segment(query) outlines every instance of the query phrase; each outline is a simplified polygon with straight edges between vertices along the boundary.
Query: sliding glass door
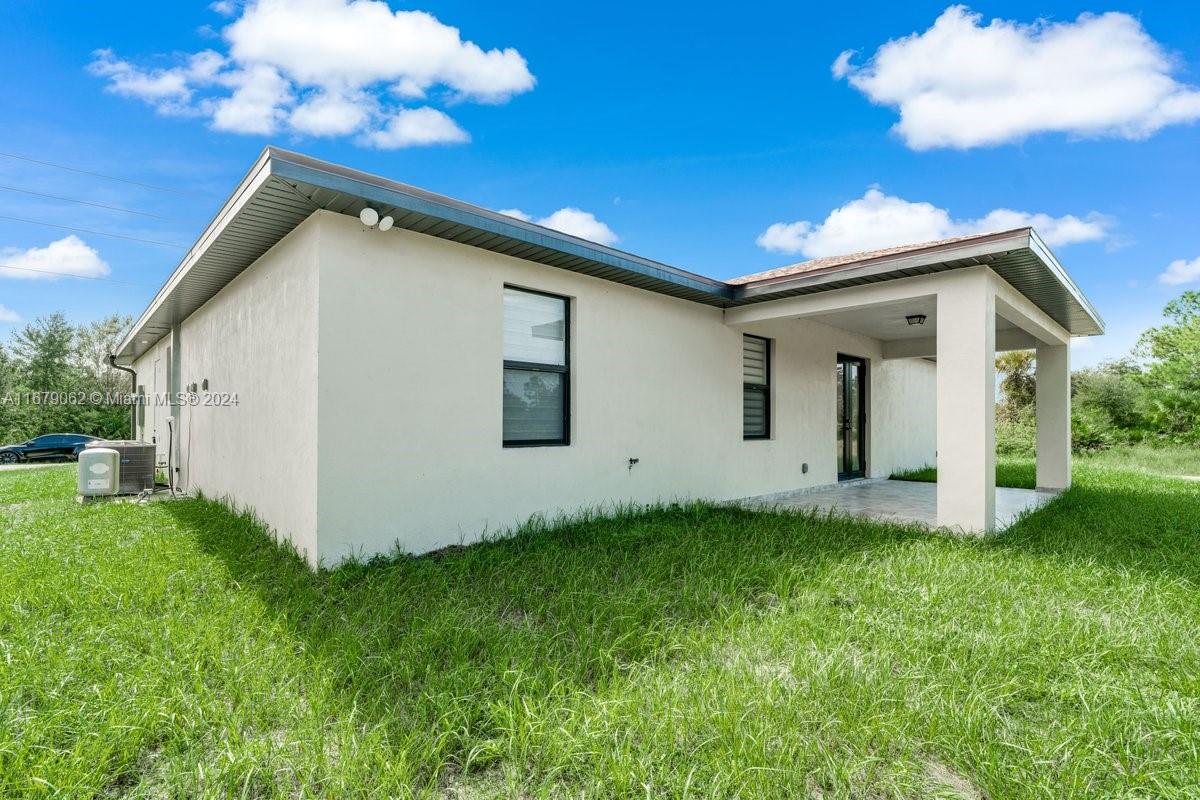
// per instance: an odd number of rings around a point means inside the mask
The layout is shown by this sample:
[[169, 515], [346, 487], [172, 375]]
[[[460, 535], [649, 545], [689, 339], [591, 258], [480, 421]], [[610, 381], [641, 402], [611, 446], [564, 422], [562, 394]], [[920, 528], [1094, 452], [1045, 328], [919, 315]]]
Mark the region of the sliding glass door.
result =
[[838, 480], [865, 477], [865, 436], [866, 406], [865, 402], [866, 364], [863, 359], [839, 354], [837, 361], [836, 386], [836, 431], [838, 470]]

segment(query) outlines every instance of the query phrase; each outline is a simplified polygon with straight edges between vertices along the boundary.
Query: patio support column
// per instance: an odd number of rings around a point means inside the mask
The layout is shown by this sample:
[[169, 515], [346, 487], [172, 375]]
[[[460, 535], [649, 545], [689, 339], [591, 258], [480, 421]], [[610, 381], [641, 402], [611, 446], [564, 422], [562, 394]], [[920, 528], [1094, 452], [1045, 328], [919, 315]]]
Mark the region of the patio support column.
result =
[[1039, 342], [1036, 347], [1036, 486], [1041, 489], [1067, 489], [1071, 482], [1071, 416], [1069, 344], [1048, 344]]
[[995, 528], [995, 291], [987, 271], [979, 270], [952, 276], [938, 292], [936, 345], [937, 367], [937, 525], [969, 532], [988, 532]]

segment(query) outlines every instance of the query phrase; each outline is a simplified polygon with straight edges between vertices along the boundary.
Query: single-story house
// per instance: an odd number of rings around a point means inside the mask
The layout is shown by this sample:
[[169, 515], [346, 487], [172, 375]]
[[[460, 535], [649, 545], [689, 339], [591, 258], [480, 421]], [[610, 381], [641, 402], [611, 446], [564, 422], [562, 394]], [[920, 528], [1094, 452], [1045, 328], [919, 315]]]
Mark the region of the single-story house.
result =
[[[994, 419], [997, 350], [1037, 348], [1038, 485], [1062, 489], [1070, 483], [1069, 338], [1103, 333], [1103, 321], [1034, 230], [1027, 228], [815, 260], [731, 280], [715, 280], [387, 179], [268, 147], [120, 343], [115, 361], [135, 369], [140, 392], [172, 395], [170, 406], [149, 401], [138, 414], [136, 437], [155, 442], [177, 485], [251, 509], [315, 565], [395, 549], [421, 553], [510, 528], [535, 514], [554, 515], [608, 504], [763, 496], [937, 463], [937, 523], [969, 532], [995, 526]], [[173, 396], [197, 391], [198, 405]]]

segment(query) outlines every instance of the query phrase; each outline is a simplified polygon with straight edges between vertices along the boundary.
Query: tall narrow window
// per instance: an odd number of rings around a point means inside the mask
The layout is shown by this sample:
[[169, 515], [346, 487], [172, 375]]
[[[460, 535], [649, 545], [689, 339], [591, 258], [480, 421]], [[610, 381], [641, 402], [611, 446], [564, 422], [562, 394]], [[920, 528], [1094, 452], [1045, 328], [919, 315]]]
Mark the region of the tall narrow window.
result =
[[744, 439], [765, 439], [769, 437], [770, 429], [770, 340], [763, 338], [744, 334], [743, 339], [743, 427]]
[[503, 444], [507, 447], [569, 444], [569, 300], [564, 297], [506, 287], [504, 291], [503, 366]]

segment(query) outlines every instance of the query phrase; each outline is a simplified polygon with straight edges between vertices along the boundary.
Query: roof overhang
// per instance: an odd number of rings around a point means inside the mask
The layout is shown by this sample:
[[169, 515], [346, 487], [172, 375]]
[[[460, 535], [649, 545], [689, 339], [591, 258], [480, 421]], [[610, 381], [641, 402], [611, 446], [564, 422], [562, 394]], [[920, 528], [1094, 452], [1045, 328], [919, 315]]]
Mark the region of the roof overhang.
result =
[[356, 216], [366, 205], [394, 218], [395, 227], [720, 308], [985, 263], [1075, 335], [1103, 333], [1103, 322], [1035, 232], [1023, 229], [980, 239], [843, 265], [829, 270], [734, 285], [591, 242], [408, 185], [269, 146], [258, 159], [120, 343], [116, 356], [126, 363], [135, 360], [318, 209]]
[[1021, 228], [853, 262], [826, 269], [776, 277], [744, 284], [733, 305], [742, 305], [975, 266], [987, 266], [1074, 336], [1097, 335], [1104, 333], [1103, 320], [1033, 228]]

